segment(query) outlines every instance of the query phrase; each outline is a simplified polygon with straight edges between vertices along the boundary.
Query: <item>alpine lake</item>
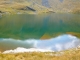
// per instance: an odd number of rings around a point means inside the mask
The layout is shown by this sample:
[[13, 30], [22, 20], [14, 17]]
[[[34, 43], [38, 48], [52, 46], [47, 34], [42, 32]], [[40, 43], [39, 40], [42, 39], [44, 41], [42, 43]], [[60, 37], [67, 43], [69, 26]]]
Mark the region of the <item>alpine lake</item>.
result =
[[[80, 14], [63, 13], [46, 13], [44, 14], [19, 14], [9, 15], [5, 15], [1, 17], [0, 18], [0, 50], [3, 51], [11, 49], [14, 49], [18, 47], [31, 48], [37, 48], [44, 49], [42, 48], [46, 49], [44, 48], [48, 49], [48, 48], [52, 50], [57, 51], [65, 50], [67, 49], [77, 47], [80, 43], [79, 38], [80, 40]], [[72, 45], [71, 45], [70, 44], [68, 48], [60, 47], [63, 46], [64, 44], [68, 44], [66, 43], [71, 43]], [[72, 44], [72, 42], [73, 40], [77, 40], [74, 43], [74, 44]], [[74, 47], [73, 45], [75, 45]], [[59, 49], [58, 47], [59, 45]], [[71, 46], [72, 46], [72, 47], [69, 47]]]

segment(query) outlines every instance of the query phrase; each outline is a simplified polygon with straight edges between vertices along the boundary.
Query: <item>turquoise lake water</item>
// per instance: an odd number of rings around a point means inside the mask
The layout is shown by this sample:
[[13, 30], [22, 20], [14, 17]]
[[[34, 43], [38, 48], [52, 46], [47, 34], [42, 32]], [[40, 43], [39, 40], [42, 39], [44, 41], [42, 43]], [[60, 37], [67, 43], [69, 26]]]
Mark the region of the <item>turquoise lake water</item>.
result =
[[[80, 14], [72, 14], [66, 13], [68, 14], [64, 13], [66, 14], [58, 13], [50, 13], [48, 14], [43, 14], [37, 15], [39, 14], [35, 15], [25, 14], [9, 15], [6, 15], [2, 17], [0, 17], [0, 50], [4, 50], [13, 49], [19, 47], [32, 48], [36, 47], [34, 48], [40, 48], [44, 49], [42, 48], [46, 47], [46, 49], [51, 49], [56, 51], [63, 50], [70, 48], [71, 48], [75, 47], [79, 45], [79, 40], [78, 42], [80, 35]], [[65, 48], [66, 45], [63, 44], [67, 44], [68, 43], [70, 43], [68, 44], [73, 47], [68, 47]], [[71, 43], [73, 44], [71, 45], [69, 44]], [[71, 42], [75, 41], [74, 43]], [[60, 37], [60, 39], [57, 38]], [[73, 46], [74, 44], [76, 46]], [[53, 46], [54, 44], [54, 48]]]

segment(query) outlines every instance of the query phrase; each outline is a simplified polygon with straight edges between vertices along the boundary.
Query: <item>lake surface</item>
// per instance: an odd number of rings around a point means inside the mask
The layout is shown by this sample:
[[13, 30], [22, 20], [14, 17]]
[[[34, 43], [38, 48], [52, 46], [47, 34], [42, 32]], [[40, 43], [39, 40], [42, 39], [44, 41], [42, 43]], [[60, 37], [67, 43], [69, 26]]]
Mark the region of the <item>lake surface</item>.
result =
[[[75, 47], [79, 45], [80, 31], [80, 14], [72, 14], [66, 13], [68, 14], [54, 13], [50, 13], [48, 14], [32, 15], [28, 14], [24, 14], [10, 15], [6, 15], [2, 17], [0, 17], [0, 50], [4, 50], [13, 49], [19, 47], [32, 48], [36, 47], [34, 48], [42, 48], [42, 50], [45, 46], [48, 50], [48, 48], [56, 51], [63, 50], [70, 48]], [[71, 44], [72, 41], [73, 42], [74, 40], [75, 42], [71, 45], [69, 45], [73, 47], [70, 47], [64, 48], [66, 45], [63, 47], [62, 46], [65, 44], [69, 43], [70, 44]], [[54, 46], [52, 49], [51, 47], [54, 45]], [[57, 38], [60, 37], [59, 39]], [[61, 47], [62, 47], [63, 48], [59, 48]], [[73, 45], [75, 45], [74, 47]], [[39, 43], [36, 43], [37, 42]]]

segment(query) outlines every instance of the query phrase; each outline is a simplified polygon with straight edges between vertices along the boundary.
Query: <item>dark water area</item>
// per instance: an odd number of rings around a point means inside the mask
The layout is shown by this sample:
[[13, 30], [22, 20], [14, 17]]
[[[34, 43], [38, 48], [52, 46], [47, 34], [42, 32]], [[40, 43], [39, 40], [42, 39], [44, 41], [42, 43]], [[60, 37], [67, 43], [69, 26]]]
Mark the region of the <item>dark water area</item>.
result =
[[[75, 41], [78, 41], [80, 37], [80, 14], [73, 14], [65, 13], [67, 14], [57, 13], [53, 13], [51, 14], [44, 14], [36, 15], [24, 14], [10, 15], [6, 15], [0, 18], [0, 50], [4, 50], [13, 49], [18, 47], [33, 48], [33, 47], [37, 48], [41, 48], [43, 49], [44, 47], [49, 48], [56, 51], [63, 50], [70, 48], [75, 47], [79, 45], [79, 44], [80, 43]], [[74, 40], [75, 42], [73, 43], [71, 44], [73, 45], [69, 45], [73, 47], [69, 47], [65, 48], [66, 45], [63, 44], [65, 44], [73, 42]], [[61, 36], [61, 37], [59, 40], [58, 37]], [[56, 47], [51, 47], [54, 45]], [[36, 44], [37, 41], [37, 46]], [[49, 44], [51, 43], [52, 45]], [[59, 45], [56, 45], [57, 44]]]

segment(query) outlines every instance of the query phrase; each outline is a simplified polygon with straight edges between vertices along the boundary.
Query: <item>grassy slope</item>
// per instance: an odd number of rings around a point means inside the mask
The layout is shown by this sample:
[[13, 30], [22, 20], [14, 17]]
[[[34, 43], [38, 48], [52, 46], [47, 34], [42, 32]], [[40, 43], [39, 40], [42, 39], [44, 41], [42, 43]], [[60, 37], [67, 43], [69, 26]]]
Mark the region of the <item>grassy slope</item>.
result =
[[[50, 9], [51, 9], [55, 12], [69, 12], [76, 13], [80, 13], [80, 0], [63, 0], [62, 2], [59, 0], [48, 0], [48, 1], [46, 4], [46, 0], [45, 0], [44, 4], [47, 5], [47, 4], [48, 3], [50, 6], [49, 10]], [[38, 4], [43, 6], [42, 1], [42, 0], [37, 1], [39, 0], [33, 0], [35, 2]], [[46, 7], [47, 7], [47, 6], [46, 5]], [[31, 1], [32, 1], [32, 0], [31, 0]]]
[[24, 7], [28, 6], [36, 10], [38, 14], [39, 13], [44, 12], [48, 12], [50, 10], [47, 8], [42, 6], [37, 3], [33, 3], [36, 1], [30, 1], [26, 0], [28, 1], [22, 0], [24, 1], [16, 0], [11, 0], [13, 1], [7, 0], [0, 0], [0, 11], [3, 12], [14, 14], [17, 13], [35, 13], [33, 11], [27, 10], [19, 10], [22, 8], [26, 8]]
[[52, 9], [56, 12], [73, 12], [74, 13], [79, 12], [80, 14], [80, 0], [63, 0], [63, 2], [61, 2], [58, 0], [49, 0], [49, 2], [51, 6]]
[[[77, 1], [71, 0], [63, 0], [63, 2], [61, 2], [58, 0], [48, 0], [48, 2], [50, 6], [50, 8], [48, 8], [42, 5], [42, 0], [0, 0], [0, 11], [14, 14], [15, 13], [36, 13], [28, 10], [24, 11], [26, 10], [18, 10], [27, 6], [28, 6], [35, 9], [37, 12], [37, 13], [50, 12], [48, 11], [61, 12], [69, 12], [76, 13], [80, 13], [80, 0], [75, 0]], [[44, 3], [45, 5], [45, 2]]]
[[76, 49], [78, 50], [74, 49], [73, 49], [61, 52], [54, 52], [40, 53], [36, 52], [30, 53], [23, 53], [9, 54], [0, 54], [0, 60], [80, 60], [80, 48]]
[[[1, 0], [3, 1], [0, 1], [0, 11], [8, 13], [10, 13], [14, 14], [20, 11], [18, 9], [28, 5], [30, 4], [27, 2], [23, 3], [22, 1], [22, 3], [16, 2], [5, 1]], [[22, 10], [21, 12], [23, 12]]]

